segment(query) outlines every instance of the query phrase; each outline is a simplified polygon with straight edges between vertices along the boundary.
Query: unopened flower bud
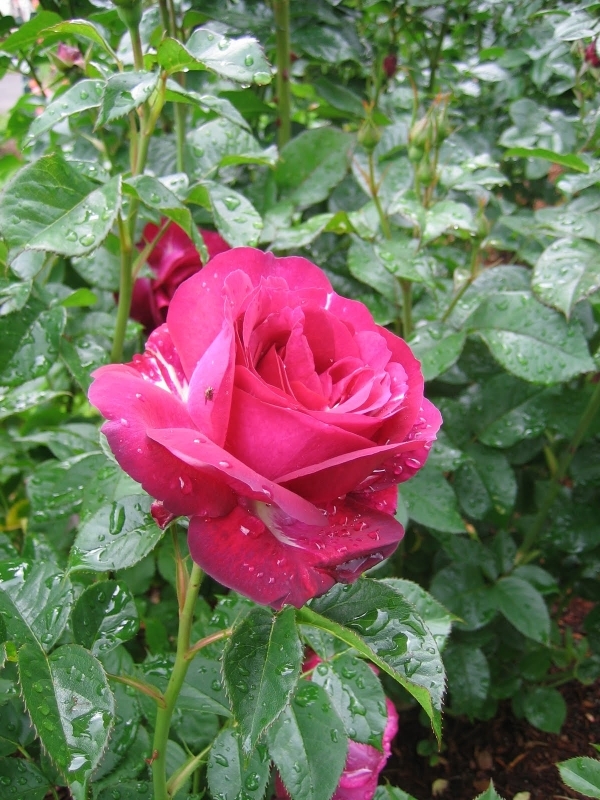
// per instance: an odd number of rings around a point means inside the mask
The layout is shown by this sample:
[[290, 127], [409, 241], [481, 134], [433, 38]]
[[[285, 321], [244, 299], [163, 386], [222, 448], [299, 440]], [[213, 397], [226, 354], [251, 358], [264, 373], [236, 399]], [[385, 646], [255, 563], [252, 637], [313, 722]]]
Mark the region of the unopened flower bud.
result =
[[141, 0], [112, 0], [113, 4], [117, 7], [117, 11], [121, 19], [128, 28], [137, 27], [141, 21], [143, 9]]
[[431, 186], [435, 180], [435, 172], [432, 168], [427, 158], [423, 158], [417, 169], [417, 176], [420, 184], [425, 187]]
[[84, 67], [85, 63], [83, 55], [78, 48], [62, 43], [58, 44], [56, 55], [56, 58], [64, 68], [70, 68], [74, 66]]
[[367, 117], [361, 125], [358, 132], [358, 141], [365, 149], [369, 153], [374, 150], [381, 138], [381, 131], [371, 117]]
[[383, 70], [388, 79], [391, 79], [396, 74], [398, 59], [397, 61], [397, 56], [393, 54], [388, 54], [383, 60], [382, 64]]
[[600, 58], [598, 54], [597, 47], [597, 41], [595, 40], [586, 47], [584, 55], [585, 61], [589, 63], [592, 67], [600, 67]]
[[431, 128], [430, 120], [427, 116], [416, 121], [409, 131], [409, 143], [418, 147], [424, 148], [429, 141]]
[[411, 144], [408, 148], [408, 156], [410, 161], [414, 163], [419, 163], [424, 155], [424, 148]]

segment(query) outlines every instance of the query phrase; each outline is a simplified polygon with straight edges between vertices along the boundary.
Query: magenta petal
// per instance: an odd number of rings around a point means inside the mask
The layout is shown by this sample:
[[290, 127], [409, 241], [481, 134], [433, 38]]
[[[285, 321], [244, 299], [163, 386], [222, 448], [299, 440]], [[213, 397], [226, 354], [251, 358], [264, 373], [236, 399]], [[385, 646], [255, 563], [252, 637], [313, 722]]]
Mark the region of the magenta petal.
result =
[[220, 447], [192, 429], [171, 427], [167, 429], [146, 429], [147, 436], [162, 445], [176, 457], [192, 467], [201, 468], [211, 467], [218, 471], [218, 478], [241, 497], [266, 503], [274, 503], [284, 512], [299, 520], [314, 526], [324, 525], [323, 517], [316, 507], [306, 500], [283, 487], [259, 474]]
[[305, 524], [289, 516], [273, 505], [257, 503], [247, 508], [238, 505], [227, 517], [218, 519], [195, 517], [191, 520], [189, 531], [189, 546], [193, 559], [213, 578], [258, 602], [279, 608], [286, 603], [300, 608], [310, 599], [326, 591], [337, 582], [353, 582], [363, 572], [391, 555], [404, 533], [402, 526], [390, 515], [372, 510], [349, 498], [327, 507], [322, 518], [325, 527]]
[[352, 452], [361, 451], [370, 445], [369, 440], [331, 425], [327, 425], [302, 412], [271, 405], [263, 402], [252, 395], [235, 388], [226, 445], [226, 449], [261, 474], [276, 480], [282, 475]]
[[227, 430], [232, 399], [235, 362], [234, 337], [231, 324], [225, 322], [221, 331], [205, 352], [195, 368], [190, 383], [187, 407], [196, 427], [218, 445], [224, 444]]
[[96, 370], [89, 394], [90, 402], [97, 407], [108, 420], [102, 429], [120, 466], [152, 496], [162, 501], [169, 512], [178, 515], [204, 513], [219, 515], [228, 513], [234, 501], [231, 490], [204, 470], [192, 468], [147, 436], [148, 428], [193, 427], [193, 423], [179, 398], [142, 377], [135, 368], [123, 365], [109, 365]]

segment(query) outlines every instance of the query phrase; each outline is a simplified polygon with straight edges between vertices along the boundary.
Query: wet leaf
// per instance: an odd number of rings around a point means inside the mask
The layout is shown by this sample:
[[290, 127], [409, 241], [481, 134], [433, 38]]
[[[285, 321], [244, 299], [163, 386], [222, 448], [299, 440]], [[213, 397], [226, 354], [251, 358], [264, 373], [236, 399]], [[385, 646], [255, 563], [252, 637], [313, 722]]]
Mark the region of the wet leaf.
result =
[[529, 583], [523, 579], [512, 576], [508, 576], [499, 580], [496, 584], [495, 591], [499, 610], [511, 624], [525, 636], [543, 644], [548, 644], [550, 635], [550, 618], [546, 604], [541, 594]]
[[150, 513], [151, 498], [145, 495], [137, 495], [122, 498], [102, 507], [82, 523], [72, 548], [69, 560], [69, 571], [89, 570], [103, 572], [130, 567], [149, 553], [163, 536], [164, 531], [159, 528]]
[[562, 779], [566, 785], [588, 797], [596, 798], [600, 798], [600, 761], [587, 757], [578, 757], [557, 763], [557, 765]]
[[39, 136], [52, 128], [63, 120], [77, 113], [99, 107], [104, 87], [104, 81], [91, 79], [84, 79], [73, 86], [57, 98], [50, 102], [41, 115], [36, 117], [31, 125], [26, 143], [31, 142]]
[[139, 618], [133, 595], [123, 583], [111, 580], [98, 582], [90, 586], [80, 595], [74, 608], [72, 620], [75, 641], [91, 651], [93, 655], [99, 655], [134, 637], [139, 629]]
[[252, 83], [263, 85], [271, 82], [271, 70], [261, 47], [255, 39], [248, 37], [233, 39], [208, 29], [198, 28], [193, 33], [185, 45], [174, 39], [164, 38], [157, 51], [159, 64], [170, 74], [186, 70], [208, 69], [223, 77], [245, 84]]
[[430, 718], [437, 737], [441, 731], [441, 706], [445, 683], [444, 669], [436, 642], [413, 607], [392, 587], [371, 579], [362, 578], [354, 584], [346, 586], [336, 585], [325, 595], [312, 602], [310, 610], [298, 612], [301, 620], [326, 630], [353, 647], [404, 686], [424, 708]]
[[409, 481], [401, 485], [400, 494], [407, 506], [410, 518], [418, 523], [437, 530], [453, 533], [459, 533], [465, 530], [464, 522], [460, 516], [455, 492], [443, 475], [442, 471], [432, 466], [426, 465]]
[[444, 664], [447, 671], [452, 711], [457, 714], [465, 714], [472, 719], [477, 716], [487, 697], [491, 681], [489, 664], [482, 650], [469, 644], [451, 644], [444, 654]]
[[249, 246], [256, 246], [263, 226], [262, 219], [250, 201], [239, 193], [226, 186], [210, 182], [205, 182], [204, 186], [208, 192], [217, 230], [232, 247]]
[[124, 72], [112, 75], [106, 83], [102, 95], [100, 110], [96, 124], [97, 129], [104, 126], [109, 122], [124, 116], [138, 107], [148, 100], [157, 86], [159, 78], [159, 74], [155, 72]]
[[70, 581], [58, 567], [50, 563], [31, 565], [22, 560], [3, 561], [0, 566], [0, 613], [6, 625], [8, 638], [18, 644], [32, 642], [46, 650], [50, 650], [62, 633], [68, 620], [73, 602], [73, 590]]
[[43, 800], [50, 788], [48, 778], [31, 762], [21, 758], [0, 758], [0, 786], [6, 797], [13, 797], [17, 800]]
[[464, 331], [457, 331], [440, 323], [433, 322], [417, 329], [410, 341], [410, 346], [415, 355], [421, 362], [421, 367], [426, 381], [433, 380], [456, 363], [463, 349], [466, 337]]
[[477, 333], [487, 345], [495, 358], [511, 373], [529, 382], [547, 384], [566, 381], [575, 376], [594, 369], [582, 331], [577, 323], [567, 324], [561, 315], [538, 302], [534, 297], [526, 292], [498, 292], [485, 299], [467, 320], [466, 325], [469, 332]]
[[536, 263], [532, 280], [532, 287], [534, 291], [543, 302], [559, 310], [569, 318], [576, 304], [600, 288], [600, 247], [597, 243], [581, 240], [560, 239], [544, 251]]
[[270, 761], [266, 746], [260, 743], [248, 758], [243, 752], [240, 734], [230, 728], [223, 728], [212, 745], [208, 762], [207, 773], [208, 786], [213, 797], [225, 800], [236, 800], [242, 796], [251, 800], [261, 800], [265, 792], [270, 772]]
[[332, 707], [329, 697], [320, 686], [305, 680], [300, 680], [291, 703], [287, 705], [267, 733], [269, 753], [275, 764], [287, 789], [293, 800], [330, 800], [346, 762], [347, 742], [342, 721]]
[[53, 761], [66, 778], [75, 800], [85, 800], [87, 780], [99, 761], [106, 745], [114, 717], [114, 700], [101, 664], [81, 646], [71, 644], [60, 647], [47, 658], [34, 642], [27, 642], [18, 651], [19, 673], [23, 696], [30, 716], [44, 747]]
[[58, 153], [45, 156], [21, 169], [6, 186], [0, 198], [0, 232], [9, 246], [11, 260], [23, 250], [44, 250], [68, 256], [86, 255], [100, 245], [111, 229], [121, 204], [121, 177], [116, 176], [100, 187], [83, 177]]
[[416, 610], [434, 637], [438, 646], [441, 651], [451, 631], [452, 624], [457, 618], [451, 613], [429, 593], [416, 583], [409, 580], [397, 578], [384, 579], [383, 583], [389, 585], [403, 596]]
[[538, 729], [548, 733], [558, 734], [566, 718], [567, 710], [565, 700], [557, 689], [539, 686], [527, 692], [523, 700], [523, 711], [528, 722]]
[[277, 159], [276, 149], [272, 147], [263, 149], [256, 138], [244, 128], [225, 119], [221, 118], [212, 120], [190, 131], [187, 136], [188, 151], [193, 174], [197, 178], [213, 177], [216, 171], [221, 167], [245, 164], [254, 164], [273, 166]]
[[224, 651], [223, 658], [223, 673], [234, 716], [238, 723], [244, 751], [251, 751], [266, 728], [271, 725], [286, 705], [296, 685], [302, 662], [303, 653], [296, 627], [293, 609], [288, 608], [274, 616], [267, 608], [255, 608], [237, 626]]
[[507, 516], [512, 510], [516, 501], [517, 487], [515, 475], [505, 455], [493, 449], [475, 443], [468, 446], [464, 451], [465, 457], [455, 475], [454, 487], [459, 501], [465, 513], [472, 518], [480, 520], [493, 511], [502, 516]]

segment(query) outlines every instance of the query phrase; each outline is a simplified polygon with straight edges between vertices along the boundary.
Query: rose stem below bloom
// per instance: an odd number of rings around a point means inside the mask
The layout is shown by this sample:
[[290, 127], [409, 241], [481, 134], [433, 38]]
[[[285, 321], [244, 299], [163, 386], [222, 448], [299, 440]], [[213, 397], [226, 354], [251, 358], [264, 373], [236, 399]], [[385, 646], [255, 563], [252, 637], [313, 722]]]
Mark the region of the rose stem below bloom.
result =
[[173, 711], [191, 661], [187, 654], [190, 648], [190, 638], [195, 606], [204, 572], [194, 563], [190, 576], [187, 592], [180, 615], [176, 654], [173, 670], [164, 696], [165, 702], [165, 708], [158, 707], [157, 711], [153, 750], [157, 755], [152, 765], [153, 774], [154, 800], [170, 800], [166, 777], [166, 758], [168, 737]]

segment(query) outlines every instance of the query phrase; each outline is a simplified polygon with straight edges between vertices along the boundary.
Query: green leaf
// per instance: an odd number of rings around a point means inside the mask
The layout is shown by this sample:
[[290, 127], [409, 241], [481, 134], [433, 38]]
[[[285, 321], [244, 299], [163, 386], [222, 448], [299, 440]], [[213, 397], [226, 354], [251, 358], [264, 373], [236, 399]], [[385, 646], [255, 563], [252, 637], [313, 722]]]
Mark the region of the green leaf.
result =
[[285, 145], [280, 154], [280, 160], [275, 170], [275, 179], [282, 195], [281, 199], [289, 202], [301, 209], [309, 207], [326, 199], [331, 191], [344, 177], [348, 168], [353, 137], [333, 127], [322, 127], [302, 132]]
[[377, 245], [375, 249], [386, 268], [396, 277], [416, 283], [423, 283], [430, 287], [435, 288], [434, 270], [435, 262], [432, 258], [415, 251], [413, 241], [405, 239], [393, 239]]
[[428, 322], [426, 326], [417, 328], [410, 341], [410, 346], [416, 357], [420, 360], [423, 374], [426, 381], [433, 380], [456, 363], [463, 349], [466, 337], [464, 331], [457, 331], [440, 323]]
[[131, 193], [147, 206], [158, 211], [181, 227], [193, 241], [201, 256], [204, 264], [208, 259], [208, 255], [204, 241], [201, 236], [188, 208], [158, 179], [147, 175], [142, 175], [128, 179], [124, 184], [124, 193]]
[[31, 294], [33, 286], [32, 281], [27, 280], [17, 283], [8, 283], [2, 286], [0, 290], [0, 317], [7, 315], [20, 310], [25, 306]]
[[[73, 457], [61, 462], [52, 460], [39, 464], [32, 473], [27, 484], [27, 492], [31, 506], [30, 526], [35, 530], [44, 530], [47, 535], [53, 526], [59, 526], [61, 534], [64, 535], [73, 515], [80, 512], [84, 495], [95, 480], [99, 471], [106, 463], [105, 457], [100, 452], [96, 452]], [[63, 541], [60, 546], [65, 546]]]
[[557, 766], [563, 781], [566, 785], [575, 790], [588, 797], [595, 798], [600, 798], [600, 761], [587, 757], [577, 757], [565, 761], [559, 762]]
[[252, 610], [235, 629], [223, 653], [223, 673], [234, 716], [238, 723], [243, 746], [246, 753], [251, 751], [266, 728], [271, 725], [286, 705], [296, 685], [302, 662], [303, 653], [295, 623], [294, 610], [290, 607], [274, 616], [268, 609], [259, 607]]
[[95, 24], [89, 20], [79, 19], [62, 21], [58, 24], [54, 25], [43, 32], [43, 38], [46, 39], [51, 36], [59, 40], [65, 35], [74, 35], [88, 40], [98, 45], [116, 62], [118, 62], [118, 58], [116, 54]]
[[98, 303], [98, 297], [90, 290], [84, 287], [83, 287], [74, 291], [63, 300], [61, 301], [60, 305], [65, 308], [78, 307], [88, 307]]
[[441, 470], [426, 464], [411, 480], [401, 485], [400, 494], [408, 508], [410, 518], [416, 522], [436, 530], [454, 533], [464, 532], [465, 526], [459, 514], [456, 496], [453, 489], [446, 480]]
[[151, 498], [145, 495], [135, 495], [120, 499], [102, 507], [82, 523], [72, 548], [69, 561], [69, 571], [89, 570], [101, 572], [127, 568], [138, 562], [152, 550], [161, 538], [164, 532], [157, 525], [150, 513]]
[[126, 115], [147, 101], [157, 86], [160, 75], [156, 72], [124, 72], [112, 75], [105, 84], [101, 102], [100, 110], [96, 124], [96, 128], [101, 128], [111, 121]]
[[56, 153], [44, 157], [20, 170], [5, 188], [0, 198], [0, 232], [10, 249], [10, 260], [24, 250], [44, 250], [68, 256], [85, 255], [100, 245], [110, 230], [121, 205], [121, 177], [116, 176], [99, 188], [86, 178], [82, 177], [60, 154]]
[[574, 323], [568, 324], [561, 315], [538, 302], [534, 297], [526, 292], [500, 292], [494, 296], [486, 297], [465, 322], [469, 332], [477, 333], [487, 345], [495, 358], [510, 372], [527, 381], [546, 384], [564, 382], [580, 374], [595, 369], [579, 324]]
[[75, 800], [85, 800], [87, 780], [99, 762], [107, 743], [114, 716], [114, 700], [101, 664], [83, 648], [75, 644], [64, 645], [56, 650], [48, 657], [33, 643], [26, 643], [18, 651], [19, 673], [23, 696], [30, 716], [44, 747], [53, 761], [66, 778]]
[[3, 345], [0, 354], [0, 384], [7, 385], [22, 384], [27, 381], [45, 375], [57, 359], [60, 339], [66, 323], [66, 311], [60, 307], [49, 308], [33, 293], [26, 305], [17, 312], [0, 317], [0, 335]]
[[[145, 781], [129, 781], [123, 782], [119, 780], [102, 789], [94, 800], [115, 800], [115, 791], [119, 792], [119, 800], [153, 800], [154, 795], [151, 782]], [[115, 785], [119, 787], [115, 790]]]
[[7, 387], [0, 386], [0, 420], [7, 418], [14, 414], [19, 414], [30, 409], [43, 404], [67, 392], [61, 391], [48, 391], [45, 383], [42, 378], [37, 380], [29, 381], [11, 390]]
[[18, 560], [0, 563], [0, 613], [4, 619], [9, 639], [18, 644], [29, 642], [48, 650], [56, 643], [62, 633], [68, 620], [73, 602], [73, 590], [70, 582], [59, 568], [49, 562], [32, 566]]
[[476, 717], [487, 697], [491, 682], [489, 664], [482, 650], [469, 644], [452, 644], [444, 654], [444, 662], [447, 672], [452, 711], [457, 714], [465, 714], [471, 718]]
[[517, 157], [526, 158], [539, 158], [577, 171], [585, 173], [589, 172], [589, 166], [585, 161], [575, 154], [561, 154], [545, 148], [513, 147], [506, 151], [505, 158]]
[[567, 710], [565, 700], [557, 689], [542, 687], [536, 687], [527, 693], [523, 700], [523, 711], [528, 722], [538, 729], [548, 733], [558, 734], [566, 718]]
[[111, 733], [108, 748], [104, 753], [100, 763], [94, 772], [93, 779], [94, 783], [113, 772], [126, 756], [138, 737], [139, 725], [141, 714], [140, 705], [134, 689], [115, 681], [112, 686], [113, 693], [115, 700], [115, 723]]
[[440, 736], [442, 695], [444, 690], [444, 673], [442, 661], [435, 640], [411, 605], [390, 586], [370, 579], [363, 578], [349, 586], [336, 585], [325, 595], [312, 602], [311, 609], [299, 611], [301, 621], [323, 628], [356, 649], [399, 682], [415, 697], [429, 715], [436, 735]]
[[497, 596], [493, 587], [486, 583], [478, 566], [462, 563], [454, 563], [438, 571], [430, 584], [430, 591], [441, 603], [461, 620], [457, 623], [457, 628], [465, 630], [476, 630], [488, 624], [497, 613]]
[[277, 152], [272, 146], [264, 151], [256, 139], [248, 130], [223, 118], [210, 121], [190, 131], [186, 138], [193, 174], [198, 178], [209, 177], [221, 167], [245, 164], [254, 164], [273, 166], [277, 159]]
[[195, 708], [205, 712], [211, 712], [220, 716], [231, 717], [231, 711], [222, 678], [221, 662], [200, 655], [195, 657], [188, 670], [178, 705], [179, 709], [185, 707], [188, 702], [187, 697], [192, 698]]
[[181, 102], [199, 107], [205, 114], [215, 114], [228, 120], [238, 126], [249, 130], [249, 126], [245, 119], [231, 102], [224, 97], [219, 97], [212, 95], [203, 95], [197, 92], [184, 88], [173, 79], [168, 79], [166, 83], [166, 92], [165, 96], [167, 101], [176, 102]]
[[119, 289], [120, 261], [118, 249], [120, 245], [113, 235], [109, 234], [103, 246], [94, 251], [92, 255], [73, 259], [72, 264], [76, 272], [88, 283], [93, 287], [114, 292]]
[[422, 238], [423, 243], [432, 241], [444, 233], [450, 231], [454, 232], [459, 231], [469, 234], [477, 232], [472, 210], [463, 203], [445, 200], [437, 203], [426, 212], [425, 223]]
[[560, 239], [544, 251], [536, 263], [532, 280], [532, 287], [534, 291], [543, 302], [559, 310], [568, 318], [576, 304], [600, 288], [600, 247], [597, 243], [581, 240]]
[[238, 39], [232, 39], [208, 29], [199, 28], [194, 31], [185, 45], [174, 39], [166, 37], [159, 45], [157, 53], [159, 64], [170, 74], [186, 70], [208, 69], [223, 77], [245, 84], [252, 83], [263, 85], [271, 82], [271, 69], [261, 47], [256, 40], [250, 37], [242, 37]]
[[347, 750], [347, 743], [342, 722], [332, 707], [329, 697], [320, 686], [302, 679], [298, 683], [292, 702], [286, 707], [267, 733], [269, 752], [292, 799], [297, 800], [330, 800], [345, 765]]
[[452, 623], [457, 618], [452, 614], [430, 594], [419, 585], [409, 580], [397, 578], [389, 578], [381, 581], [401, 594], [416, 610], [434, 637], [441, 651], [451, 631]]
[[203, 183], [209, 196], [215, 223], [217, 229], [222, 236], [232, 247], [249, 246], [256, 246], [263, 226], [262, 219], [250, 201], [241, 194], [224, 185], [210, 182]]
[[377, 787], [373, 800], [415, 800], [415, 798], [397, 787], [388, 784]]
[[2, 42], [2, 51], [9, 53], [26, 52], [31, 48], [36, 45], [41, 32], [57, 23], [62, 22], [61, 16], [53, 12], [42, 10], [33, 16]]
[[235, 800], [242, 796], [251, 800], [261, 800], [265, 792], [270, 773], [270, 763], [266, 746], [260, 743], [249, 757], [243, 753], [241, 737], [240, 733], [229, 728], [223, 728], [214, 742], [210, 752], [207, 770], [208, 785], [212, 796], [224, 800]]
[[507, 374], [500, 374], [483, 383], [481, 402], [478, 406], [475, 423], [479, 440], [484, 444], [498, 448], [508, 448], [522, 440], [532, 438], [542, 433], [548, 423], [547, 407], [549, 397], [555, 390], [530, 384]]
[[525, 636], [543, 644], [548, 644], [550, 635], [550, 617], [543, 597], [531, 584], [520, 578], [510, 576], [501, 579], [496, 583], [495, 590], [499, 610], [511, 624]]
[[135, 636], [139, 627], [139, 618], [133, 595], [123, 583], [110, 580], [96, 583], [88, 587], [80, 596], [73, 610], [73, 628], [75, 641], [91, 651], [93, 655], [99, 655], [114, 648]]
[[374, 289], [397, 306], [401, 303], [401, 290], [399, 282], [387, 268], [373, 244], [353, 235], [351, 239], [351, 245], [348, 252], [348, 268], [353, 277]]
[[316, 666], [311, 677], [312, 682], [324, 688], [343, 724], [348, 735], [352, 740], [373, 746], [381, 751], [383, 734], [387, 723], [387, 711], [385, 697], [380, 681], [368, 665], [362, 660], [348, 653], [337, 657], [330, 662], [324, 661]]
[[84, 79], [73, 86], [57, 98], [50, 102], [41, 115], [35, 118], [30, 128], [26, 144], [32, 142], [39, 136], [52, 128], [63, 120], [77, 113], [99, 107], [105, 83], [100, 80]]
[[507, 516], [512, 510], [516, 501], [517, 487], [515, 475], [505, 456], [497, 451], [475, 443], [466, 447], [464, 459], [456, 472], [454, 484], [458, 499], [465, 513], [474, 519], [481, 520], [492, 510], [503, 516]]
[[496, 791], [492, 780], [490, 780], [490, 784], [488, 788], [482, 794], [478, 796], [475, 800], [504, 800]]
[[7, 796], [13, 797], [17, 800], [43, 800], [50, 788], [48, 778], [31, 762], [21, 758], [0, 758], [0, 784]]
[[[275, 237], [272, 241], [272, 248], [275, 250], [289, 250], [298, 249], [306, 246], [326, 230], [335, 217], [334, 213], [324, 213], [312, 216], [304, 222], [292, 227], [285, 227], [276, 231]], [[260, 239], [265, 242], [265, 233]]]

